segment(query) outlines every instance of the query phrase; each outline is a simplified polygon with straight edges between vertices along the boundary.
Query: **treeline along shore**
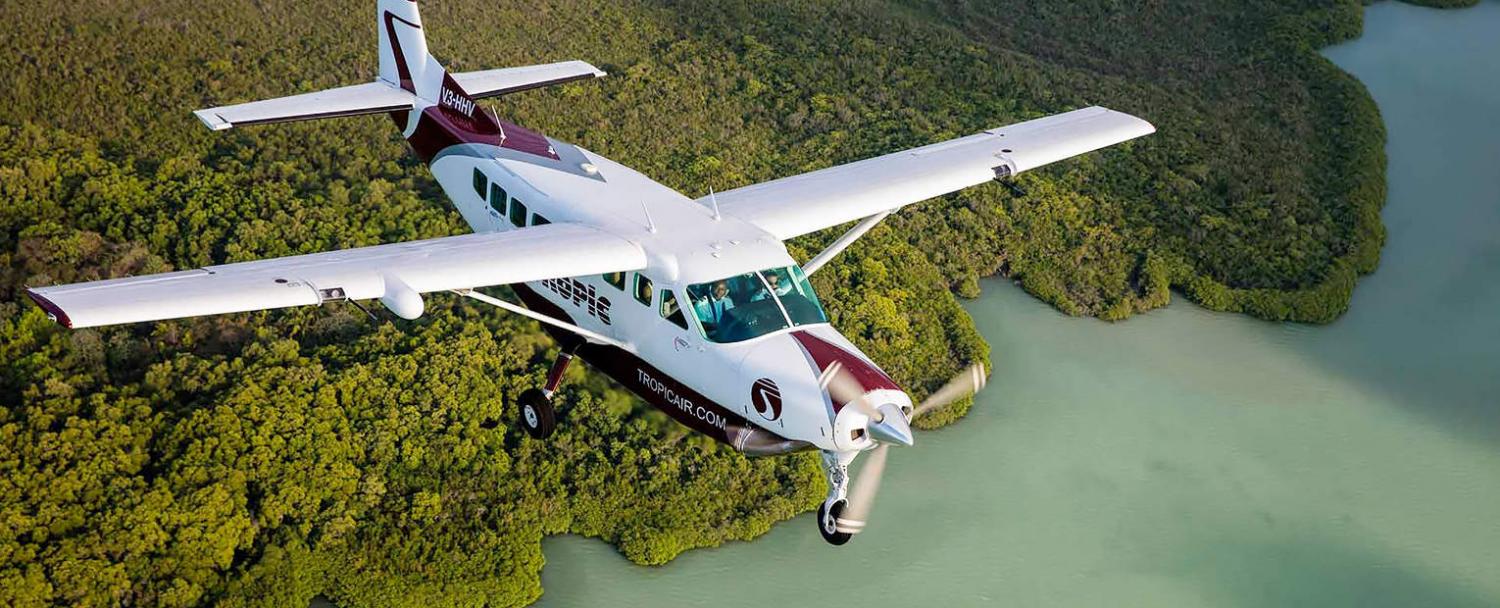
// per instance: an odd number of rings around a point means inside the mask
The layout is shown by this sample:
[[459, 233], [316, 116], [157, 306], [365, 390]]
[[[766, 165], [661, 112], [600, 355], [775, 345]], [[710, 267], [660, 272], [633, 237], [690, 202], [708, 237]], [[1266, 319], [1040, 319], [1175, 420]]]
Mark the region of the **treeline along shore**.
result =
[[[514, 426], [514, 395], [541, 382], [554, 347], [533, 322], [436, 295], [423, 319], [371, 321], [352, 307], [323, 307], [78, 331], [63, 330], [23, 298], [21, 288], [461, 233], [465, 227], [383, 117], [208, 132], [190, 110], [367, 81], [376, 73], [374, 3], [352, 0], [85, 0], [7, 3], [0, 62], [0, 363], [0, 606], [290, 606], [322, 594], [343, 606], [525, 605], [540, 596], [541, 538], [565, 532], [600, 538], [639, 564], [663, 564], [685, 550], [752, 538], [816, 504], [824, 492], [814, 454], [750, 460], [679, 427], [599, 376], [576, 367], [559, 397], [562, 421], [553, 439], [536, 443]], [[1166, 304], [1174, 290], [1207, 307], [1277, 320], [1328, 322], [1346, 310], [1356, 278], [1376, 268], [1383, 236], [1384, 134], [1377, 109], [1361, 85], [1318, 55], [1316, 49], [1360, 34], [1362, 5], [1356, 0], [1177, 0], [1130, 4], [1104, 0], [694, 1], [428, 0], [422, 8], [432, 48], [458, 71], [584, 58], [612, 75], [490, 102], [505, 117], [619, 160], [692, 195], [724, 190], [1097, 103], [1144, 117], [1158, 125], [1158, 134], [1102, 153], [915, 206], [891, 218], [814, 278], [835, 324], [920, 397], [970, 361], [988, 361], [990, 352], [956, 298], [978, 295], [978, 278], [1000, 273], [1066, 313], [1116, 320]], [[965, 414], [967, 401], [922, 421], [925, 427], [948, 424]], [[836, 233], [798, 239], [793, 253], [806, 258]]]

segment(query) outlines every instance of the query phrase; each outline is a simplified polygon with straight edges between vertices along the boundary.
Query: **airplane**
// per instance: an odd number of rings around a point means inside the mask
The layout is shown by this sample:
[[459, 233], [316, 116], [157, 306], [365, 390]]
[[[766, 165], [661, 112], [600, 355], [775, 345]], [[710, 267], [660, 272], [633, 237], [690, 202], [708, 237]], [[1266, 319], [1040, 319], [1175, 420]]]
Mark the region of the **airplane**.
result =
[[[504, 120], [477, 101], [606, 74], [583, 60], [453, 74], [429, 54], [416, 0], [377, 0], [379, 71], [374, 82], [194, 112], [212, 130], [272, 123], [377, 114], [388, 115], [472, 230], [471, 234], [221, 265], [183, 271], [27, 289], [29, 297], [62, 326], [77, 328], [373, 299], [404, 320], [422, 316], [425, 294], [449, 292], [537, 320], [561, 347], [543, 386], [519, 394], [519, 421], [531, 438], [546, 439], [558, 424], [551, 400], [573, 358], [580, 357], [680, 423], [751, 457], [817, 450], [829, 485], [816, 522], [824, 540], [839, 546], [864, 529], [890, 445], [913, 446], [911, 420], [980, 389], [986, 380], [984, 367], [974, 364], [919, 404], [831, 324], [808, 278], [891, 213], [910, 205], [1153, 133], [1151, 123], [1101, 106], [1084, 108], [890, 154], [693, 199], [601, 155]], [[785, 240], [857, 221], [823, 251], [800, 264], [789, 255]], [[508, 285], [525, 307], [479, 292], [479, 288]], [[869, 450], [859, 483], [850, 482], [849, 465]]]

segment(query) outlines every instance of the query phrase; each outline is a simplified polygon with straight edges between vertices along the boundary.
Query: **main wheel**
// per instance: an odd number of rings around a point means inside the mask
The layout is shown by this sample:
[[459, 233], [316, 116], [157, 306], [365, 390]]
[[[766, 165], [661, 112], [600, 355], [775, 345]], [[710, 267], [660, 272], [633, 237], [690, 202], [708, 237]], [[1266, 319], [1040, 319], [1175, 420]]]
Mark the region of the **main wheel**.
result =
[[534, 388], [524, 391], [519, 398], [521, 423], [530, 436], [537, 439], [544, 439], [550, 436], [555, 430], [556, 422], [555, 411], [548, 397], [539, 389]]
[[846, 508], [846, 501], [840, 500], [834, 502], [830, 508], [826, 500], [819, 508], [818, 517], [819, 531], [826, 542], [836, 546], [846, 544], [853, 535], [837, 531], [837, 520]]

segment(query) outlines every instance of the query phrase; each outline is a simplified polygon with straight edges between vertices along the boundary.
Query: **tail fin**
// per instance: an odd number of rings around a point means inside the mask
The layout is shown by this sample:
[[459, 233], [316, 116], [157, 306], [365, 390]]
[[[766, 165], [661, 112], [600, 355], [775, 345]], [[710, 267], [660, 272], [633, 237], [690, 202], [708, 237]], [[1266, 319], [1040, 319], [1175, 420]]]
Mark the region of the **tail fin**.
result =
[[413, 0], [378, 0], [377, 11], [379, 38], [379, 80], [429, 100], [435, 100], [442, 81], [443, 69], [428, 51], [417, 2]]
[[590, 64], [579, 61], [451, 74], [429, 53], [416, 0], [377, 0], [377, 13], [379, 40], [379, 73], [377, 81], [299, 95], [194, 111], [195, 115], [213, 130], [222, 130], [237, 126], [404, 111], [438, 105], [457, 110], [472, 118], [476, 109], [475, 100], [586, 78], [602, 77], [605, 73]]

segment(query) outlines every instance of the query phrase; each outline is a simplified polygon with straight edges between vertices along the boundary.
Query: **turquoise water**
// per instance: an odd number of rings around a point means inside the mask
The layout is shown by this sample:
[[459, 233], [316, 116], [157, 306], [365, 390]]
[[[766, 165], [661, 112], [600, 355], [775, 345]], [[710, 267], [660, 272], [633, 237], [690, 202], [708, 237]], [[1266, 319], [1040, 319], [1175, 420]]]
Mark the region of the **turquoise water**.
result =
[[1386, 2], [1369, 8], [1364, 38], [1326, 51], [1329, 57], [1369, 85], [1390, 129], [1390, 199], [1384, 215], [1390, 233], [1380, 270], [1360, 283], [1350, 313], [1330, 326], [1283, 325], [1209, 312], [1180, 300], [1167, 308], [1118, 324], [1064, 317], [1005, 282], [991, 281], [969, 309], [994, 349], [996, 369], [988, 389], [965, 422], [921, 437], [918, 448], [895, 451], [869, 530], [841, 549], [824, 546], [809, 514], [778, 526], [761, 540], [686, 554], [663, 568], [634, 567], [603, 543], [571, 536], [547, 539], [543, 606], [799, 606], [820, 602], [874, 606], [1005, 604], [1032, 606], [1500, 606], [1500, 1], [1472, 9], [1445, 12]]

